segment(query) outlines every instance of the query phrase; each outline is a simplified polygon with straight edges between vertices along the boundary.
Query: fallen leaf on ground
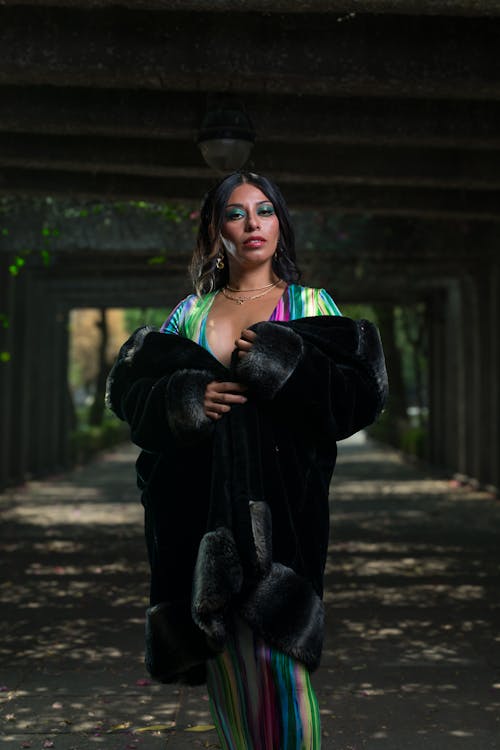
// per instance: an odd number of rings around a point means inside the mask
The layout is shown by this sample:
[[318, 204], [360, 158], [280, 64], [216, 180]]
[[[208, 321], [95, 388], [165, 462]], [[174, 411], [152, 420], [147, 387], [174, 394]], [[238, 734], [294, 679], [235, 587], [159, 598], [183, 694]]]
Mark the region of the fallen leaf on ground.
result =
[[215, 729], [215, 725], [210, 725], [206, 724], [208, 725], [194, 725], [196, 726], [186, 728], [184, 731], [195, 732], [201, 732], [210, 731]]
[[123, 722], [125, 723], [118, 724], [111, 727], [107, 730], [108, 733], [127, 729], [130, 727], [130, 722]]
[[159, 731], [172, 728], [175, 724], [173, 721], [169, 724], [163, 724], [153, 725], [142, 727], [138, 727], [134, 729], [134, 732], [138, 732]]

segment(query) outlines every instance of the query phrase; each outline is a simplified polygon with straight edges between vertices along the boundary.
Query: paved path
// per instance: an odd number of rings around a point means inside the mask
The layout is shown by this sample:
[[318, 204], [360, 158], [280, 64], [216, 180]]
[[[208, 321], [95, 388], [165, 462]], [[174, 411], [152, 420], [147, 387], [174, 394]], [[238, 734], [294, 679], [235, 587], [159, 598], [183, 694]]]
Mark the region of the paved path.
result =
[[[500, 502], [482, 493], [467, 490], [408, 466], [394, 453], [358, 439], [344, 444], [333, 488], [331, 553], [328, 565], [326, 595], [328, 629], [322, 666], [314, 677], [322, 712], [324, 750], [500, 750]], [[219, 747], [211, 723], [205, 691], [150, 684], [142, 666], [143, 612], [147, 602], [147, 569], [142, 533], [142, 517], [133, 475], [134, 450], [127, 447], [111, 452], [80, 470], [23, 486], [0, 496], [3, 518], [1, 529], [0, 743], [7, 748], [54, 748], [58, 750], [147, 750]]]

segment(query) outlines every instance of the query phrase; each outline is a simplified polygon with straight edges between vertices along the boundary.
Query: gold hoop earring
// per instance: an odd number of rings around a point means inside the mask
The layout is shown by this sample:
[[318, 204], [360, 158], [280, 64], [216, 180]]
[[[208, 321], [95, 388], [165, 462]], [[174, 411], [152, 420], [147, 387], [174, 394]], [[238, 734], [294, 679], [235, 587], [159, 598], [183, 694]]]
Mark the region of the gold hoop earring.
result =
[[223, 256], [221, 252], [219, 252], [219, 253], [216, 260], [216, 269], [218, 270], [222, 270], [225, 266]]

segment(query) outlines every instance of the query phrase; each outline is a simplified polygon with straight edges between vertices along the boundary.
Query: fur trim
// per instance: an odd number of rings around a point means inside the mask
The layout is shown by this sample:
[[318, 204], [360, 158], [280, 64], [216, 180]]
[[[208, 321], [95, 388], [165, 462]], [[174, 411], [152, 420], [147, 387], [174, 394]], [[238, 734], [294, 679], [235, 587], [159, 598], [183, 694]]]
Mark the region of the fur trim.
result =
[[237, 377], [250, 385], [255, 393], [262, 398], [272, 399], [294, 371], [303, 353], [303, 344], [300, 336], [289, 328], [268, 321], [252, 325], [251, 329], [257, 333], [257, 337], [250, 351], [242, 358], [236, 361], [235, 369]]
[[144, 326], [135, 330], [134, 332], [121, 347], [116, 361], [109, 373], [106, 381], [105, 400], [106, 407], [115, 413], [122, 421], [124, 418], [119, 405], [113, 398], [112, 394], [115, 387], [116, 383], [120, 381], [120, 374], [123, 373], [124, 365], [126, 370], [130, 366], [135, 355], [141, 349], [145, 339], [148, 334], [157, 330], [151, 326]]
[[233, 596], [240, 591], [243, 583], [243, 573], [234, 538], [230, 530], [223, 526], [213, 531], [206, 533], [200, 543], [193, 579], [192, 602], [191, 609], [193, 620], [206, 634], [211, 645], [216, 649], [223, 649], [226, 638], [226, 629], [224, 618], [227, 608]]
[[185, 439], [195, 432], [197, 440], [212, 428], [214, 423], [204, 412], [204, 397], [207, 384], [214, 379], [213, 374], [205, 370], [199, 370], [183, 369], [176, 372], [170, 377], [166, 391], [166, 405], [169, 425], [173, 433], [177, 436]]
[[262, 501], [251, 501], [249, 504], [253, 536], [256, 550], [259, 572], [262, 576], [266, 576], [270, 571], [272, 563], [272, 518], [270, 509], [267, 503]]
[[387, 373], [379, 330], [369, 321], [363, 319], [358, 322], [358, 331], [359, 335], [357, 355], [364, 364], [367, 365], [375, 384], [375, 392], [378, 398], [377, 415], [381, 412], [388, 398], [388, 380]]
[[278, 563], [273, 563], [270, 574], [259, 583], [244, 600], [237, 610], [241, 617], [271, 645], [301, 661], [311, 672], [319, 666], [322, 648], [324, 631], [324, 605], [307, 580], [297, 574], [290, 568]]
[[149, 333], [158, 330], [152, 326], [147, 325], [137, 329], [132, 335], [130, 339], [124, 344], [123, 361], [128, 364], [131, 363], [135, 355], [142, 347], [144, 340]]

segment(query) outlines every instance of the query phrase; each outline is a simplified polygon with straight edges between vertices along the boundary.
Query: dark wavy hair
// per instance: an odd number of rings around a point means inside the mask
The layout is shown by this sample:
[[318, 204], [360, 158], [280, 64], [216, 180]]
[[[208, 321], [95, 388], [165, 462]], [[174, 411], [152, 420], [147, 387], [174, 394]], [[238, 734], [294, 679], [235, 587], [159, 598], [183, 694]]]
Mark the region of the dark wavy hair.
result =
[[300, 279], [301, 273], [296, 263], [295, 246], [295, 237], [288, 209], [279, 188], [267, 178], [250, 172], [238, 171], [227, 176], [214, 185], [205, 196], [201, 207], [197, 243], [190, 265], [190, 272], [195, 292], [200, 295], [219, 289], [229, 281], [228, 263], [220, 270], [216, 268], [216, 257], [220, 251], [225, 253], [221, 240], [221, 230], [225, 217], [225, 208], [234, 189], [241, 184], [248, 183], [260, 189], [273, 205], [279, 222], [280, 230], [276, 252], [277, 258], [272, 258], [272, 267], [275, 274], [281, 279], [293, 284]]

